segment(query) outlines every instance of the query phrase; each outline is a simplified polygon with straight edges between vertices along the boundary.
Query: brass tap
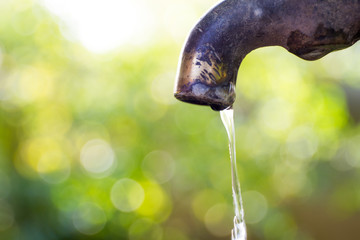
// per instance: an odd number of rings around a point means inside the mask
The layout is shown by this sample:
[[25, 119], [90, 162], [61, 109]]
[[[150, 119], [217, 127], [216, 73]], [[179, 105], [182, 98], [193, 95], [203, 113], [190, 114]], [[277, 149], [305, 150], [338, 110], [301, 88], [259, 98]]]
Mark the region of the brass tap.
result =
[[179, 65], [174, 95], [179, 100], [190, 103], [210, 106], [214, 110], [222, 110], [232, 105], [235, 100], [235, 86], [239, 67], [244, 57], [254, 49], [267, 46], [281, 46], [302, 59], [309, 60], [316, 60], [335, 50], [347, 48], [360, 39], [360, 0], [324, 0], [320, 1], [304, 0], [224, 0], [210, 10], [196, 25], [192, 30], [184, 46]]

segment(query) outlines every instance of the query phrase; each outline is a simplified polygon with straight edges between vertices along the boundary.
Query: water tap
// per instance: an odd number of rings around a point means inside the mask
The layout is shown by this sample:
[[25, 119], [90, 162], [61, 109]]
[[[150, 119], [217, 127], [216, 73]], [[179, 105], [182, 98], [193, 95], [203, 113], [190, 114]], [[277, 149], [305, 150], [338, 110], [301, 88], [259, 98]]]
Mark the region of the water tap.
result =
[[360, 0], [229, 0], [224, 0], [210, 10], [196, 25], [192, 30], [184, 46], [180, 59], [174, 96], [181, 101], [195, 104], [206, 105], [217, 111], [225, 109], [232, 105], [235, 100], [235, 86], [239, 67], [244, 57], [254, 49], [267, 46], [282, 46], [290, 52], [305, 60], [316, 60], [335, 50], [347, 48], [360, 39]]

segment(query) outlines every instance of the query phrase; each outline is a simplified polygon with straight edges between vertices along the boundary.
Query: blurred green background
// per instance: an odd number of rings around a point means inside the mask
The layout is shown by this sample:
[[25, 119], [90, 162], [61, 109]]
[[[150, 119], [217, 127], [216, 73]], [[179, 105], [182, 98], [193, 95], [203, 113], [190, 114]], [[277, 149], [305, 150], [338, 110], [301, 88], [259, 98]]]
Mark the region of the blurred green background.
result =
[[[227, 137], [218, 113], [209, 108], [177, 102], [173, 97], [173, 87], [179, 54], [187, 34], [196, 22], [216, 1], [198, 0], [110, 1], [0, 0], [0, 240], [105, 239], [189, 240], [230, 239], [233, 218], [229, 159]], [[247, 56], [239, 71], [235, 109], [238, 167], [242, 187], [249, 240], [279, 240], [358, 239], [360, 235], [360, 127], [360, 44], [351, 48], [331, 54], [316, 62], [306, 62], [277, 47], [259, 49]]]

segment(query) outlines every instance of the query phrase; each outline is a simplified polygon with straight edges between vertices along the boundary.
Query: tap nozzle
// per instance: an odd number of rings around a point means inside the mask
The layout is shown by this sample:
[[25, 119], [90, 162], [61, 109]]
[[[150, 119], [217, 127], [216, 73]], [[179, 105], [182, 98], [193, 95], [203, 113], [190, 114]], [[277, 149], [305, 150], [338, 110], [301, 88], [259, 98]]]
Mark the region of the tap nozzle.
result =
[[238, 70], [243, 59], [249, 52], [260, 47], [271, 46], [282, 46], [290, 52], [305, 60], [316, 60], [335, 50], [339, 50], [350, 46], [360, 39], [360, 0], [325, 0], [321, 1], [305, 0], [224, 0], [209, 11], [196, 25], [191, 32], [184, 46], [179, 65], [174, 95], [179, 100], [190, 103], [209, 106], [215, 110], [223, 110], [232, 105], [235, 100], [235, 88]]

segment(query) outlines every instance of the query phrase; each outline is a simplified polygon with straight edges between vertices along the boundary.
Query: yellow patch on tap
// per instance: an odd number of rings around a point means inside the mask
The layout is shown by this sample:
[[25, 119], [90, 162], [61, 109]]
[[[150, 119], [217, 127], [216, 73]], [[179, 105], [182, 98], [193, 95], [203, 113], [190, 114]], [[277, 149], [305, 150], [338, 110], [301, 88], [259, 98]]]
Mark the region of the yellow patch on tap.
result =
[[[212, 51], [208, 50], [209, 51], [205, 53], [197, 52], [195, 57], [192, 60], [192, 66], [191, 75], [193, 79], [196, 79], [209, 85], [217, 85], [225, 81], [227, 76], [226, 71], [224, 65], [220, 60], [218, 56]], [[204, 58], [204, 54], [206, 57]]]
[[208, 86], [216, 86], [222, 83], [227, 80], [227, 75], [226, 68], [219, 57], [213, 49], [209, 48], [203, 52], [199, 51], [192, 51], [188, 53], [184, 52], [182, 58], [181, 64], [179, 67], [177, 79], [177, 84], [175, 92], [178, 93], [189, 87], [196, 83], [200, 82]]

